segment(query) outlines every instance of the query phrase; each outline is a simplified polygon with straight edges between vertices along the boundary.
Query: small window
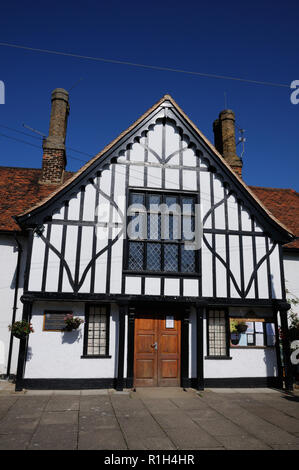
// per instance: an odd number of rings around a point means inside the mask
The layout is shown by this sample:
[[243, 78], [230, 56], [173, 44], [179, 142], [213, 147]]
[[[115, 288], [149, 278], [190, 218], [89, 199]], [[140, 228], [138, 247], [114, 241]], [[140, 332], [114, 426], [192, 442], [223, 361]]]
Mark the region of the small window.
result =
[[227, 312], [224, 310], [210, 310], [208, 313], [208, 356], [223, 357], [229, 356], [228, 355], [227, 326]]
[[84, 356], [109, 356], [109, 329], [110, 317], [108, 309], [108, 306], [88, 305], [86, 314], [84, 346]]
[[43, 331], [63, 331], [66, 325], [64, 319], [67, 314], [71, 314], [74, 312], [68, 311], [44, 311], [44, 316]]

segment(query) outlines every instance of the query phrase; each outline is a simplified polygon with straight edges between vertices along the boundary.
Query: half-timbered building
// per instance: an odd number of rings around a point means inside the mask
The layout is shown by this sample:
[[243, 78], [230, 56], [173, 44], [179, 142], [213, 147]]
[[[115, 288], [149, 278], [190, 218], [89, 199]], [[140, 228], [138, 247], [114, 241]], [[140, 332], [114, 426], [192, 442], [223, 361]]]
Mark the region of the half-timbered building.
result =
[[[224, 110], [214, 124], [215, 146], [211, 144], [171, 97], [166, 95], [117, 138], [73, 175], [65, 174], [65, 135], [69, 96], [63, 89], [53, 91], [50, 133], [44, 144], [43, 167], [39, 177], [40, 187], [48, 188], [44, 198], [14, 217], [26, 239], [22, 299], [22, 318], [32, 322], [34, 333], [20, 341], [16, 388], [117, 388], [145, 386], [176, 386], [201, 388], [209, 386], [282, 386], [282, 361], [278, 343], [278, 324], [287, 332], [287, 304], [282, 251], [283, 245], [293, 242], [294, 234], [266, 208], [241, 177], [242, 163], [236, 153], [233, 111]], [[66, 332], [64, 320], [69, 313], [85, 322], [76, 330]], [[288, 379], [289, 351], [288, 341], [283, 342], [285, 373]]]

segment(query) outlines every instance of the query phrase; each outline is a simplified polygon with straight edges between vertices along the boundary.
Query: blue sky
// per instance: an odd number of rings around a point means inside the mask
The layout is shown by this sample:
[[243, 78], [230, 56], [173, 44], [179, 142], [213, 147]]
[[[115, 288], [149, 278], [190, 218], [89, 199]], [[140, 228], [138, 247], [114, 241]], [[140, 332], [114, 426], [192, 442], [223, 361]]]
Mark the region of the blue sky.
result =
[[[14, 49], [0, 46], [0, 78], [6, 85], [6, 104], [0, 106], [0, 164], [8, 166], [41, 167], [42, 154], [41, 142], [21, 125], [25, 124], [48, 134], [51, 90], [57, 87], [69, 89], [82, 78], [70, 93], [71, 110], [68, 125], [67, 146], [94, 155], [127, 127], [166, 93], [170, 93], [205, 135], [213, 142], [212, 123], [225, 106], [224, 93], [229, 107], [235, 111], [238, 125], [246, 130], [243, 178], [249, 185], [290, 188], [298, 190], [299, 144], [298, 140], [299, 106], [290, 103], [290, 88], [256, 85], [235, 81], [215, 79], [170, 72], [145, 69]], [[88, 0], [82, 2], [64, 1], [47, 3], [30, 1], [24, 2], [18, 1], [2, 2], [0, 21], [0, 41], [32, 47], [133, 62], [284, 84], [289, 85], [294, 79], [299, 79], [298, 2], [294, 0], [279, 2], [268, 1], [234, 2], [226, 1], [202, 2], [193, 0], [182, 2], [169, 1], [159, 2], [115, 1], [103, 2]], [[68, 170], [76, 171], [89, 158], [73, 151], [68, 151]], [[30, 142], [32, 146], [5, 137], [1, 134]], [[31, 135], [26, 136], [2, 127], [6, 126]]]

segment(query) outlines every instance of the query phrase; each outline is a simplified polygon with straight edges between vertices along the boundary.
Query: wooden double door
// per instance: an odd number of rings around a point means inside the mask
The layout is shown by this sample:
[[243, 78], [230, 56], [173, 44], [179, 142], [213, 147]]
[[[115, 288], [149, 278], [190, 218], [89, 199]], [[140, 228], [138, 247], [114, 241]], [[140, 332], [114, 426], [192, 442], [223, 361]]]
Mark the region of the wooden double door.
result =
[[151, 313], [136, 315], [135, 320], [134, 364], [134, 386], [138, 387], [176, 386], [180, 386], [181, 341], [181, 321], [178, 314]]

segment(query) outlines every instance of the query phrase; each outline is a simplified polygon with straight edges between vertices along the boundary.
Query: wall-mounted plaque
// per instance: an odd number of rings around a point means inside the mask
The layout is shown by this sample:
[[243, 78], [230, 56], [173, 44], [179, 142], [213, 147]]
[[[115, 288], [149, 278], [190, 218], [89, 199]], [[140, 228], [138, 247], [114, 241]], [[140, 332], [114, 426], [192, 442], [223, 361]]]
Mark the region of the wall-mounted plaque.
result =
[[44, 325], [43, 330], [46, 331], [61, 331], [65, 328], [65, 324], [64, 319], [67, 314], [72, 314], [72, 312], [68, 311], [45, 311], [44, 316]]

